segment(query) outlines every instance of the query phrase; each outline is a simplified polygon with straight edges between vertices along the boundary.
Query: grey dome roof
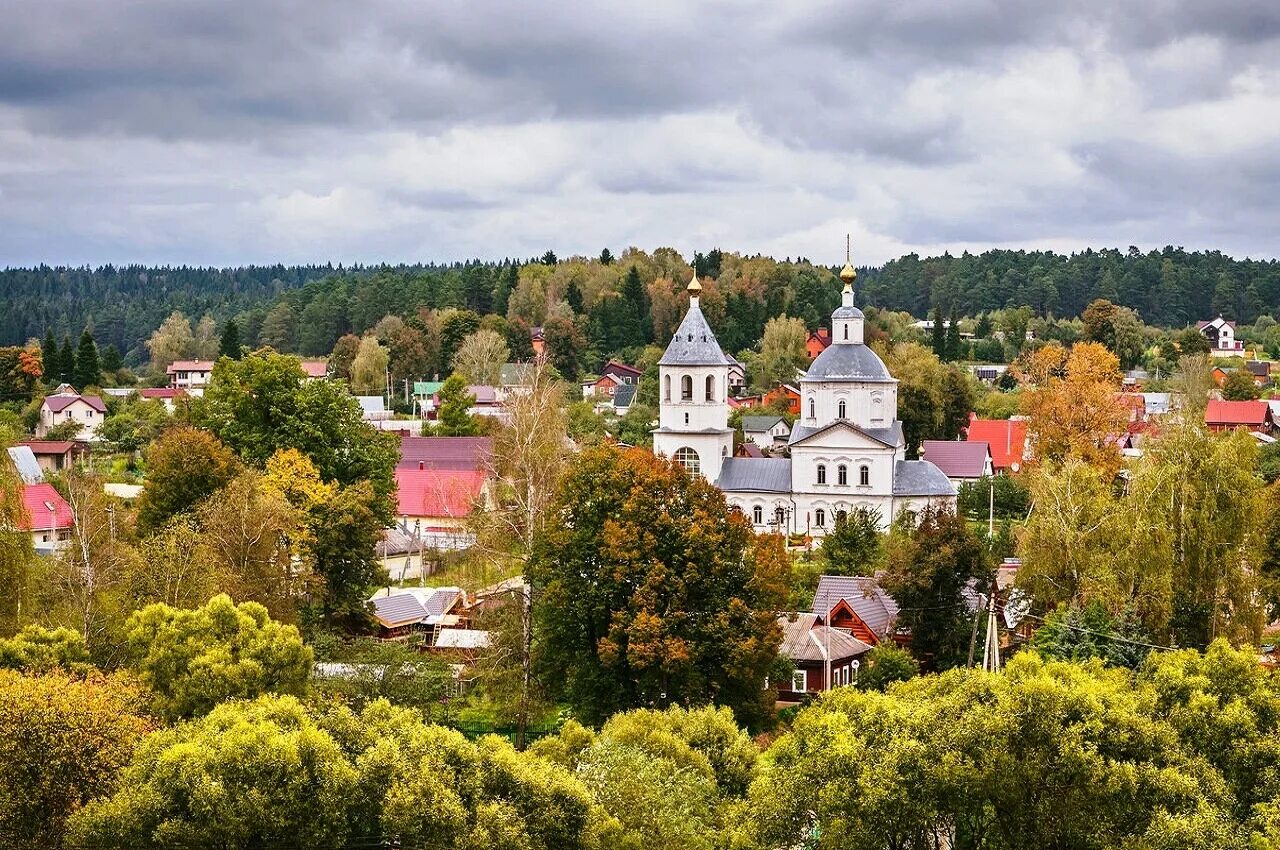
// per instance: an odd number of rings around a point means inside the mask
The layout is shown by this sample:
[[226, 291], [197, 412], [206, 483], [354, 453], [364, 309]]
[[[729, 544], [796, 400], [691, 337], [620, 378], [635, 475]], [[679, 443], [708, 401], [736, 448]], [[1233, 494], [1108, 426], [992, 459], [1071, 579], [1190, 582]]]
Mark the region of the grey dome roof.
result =
[[722, 351], [703, 314], [696, 300], [691, 298], [689, 309], [659, 362], [660, 366], [684, 365], [689, 366], [723, 366], [732, 362]]
[[883, 362], [871, 348], [863, 344], [841, 343], [833, 343], [820, 354], [812, 363], [803, 380], [808, 381], [849, 381], [890, 382], [894, 380]]
[[845, 319], [860, 319], [864, 318], [864, 314], [859, 308], [852, 306], [840, 306], [832, 314], [832, 320]]

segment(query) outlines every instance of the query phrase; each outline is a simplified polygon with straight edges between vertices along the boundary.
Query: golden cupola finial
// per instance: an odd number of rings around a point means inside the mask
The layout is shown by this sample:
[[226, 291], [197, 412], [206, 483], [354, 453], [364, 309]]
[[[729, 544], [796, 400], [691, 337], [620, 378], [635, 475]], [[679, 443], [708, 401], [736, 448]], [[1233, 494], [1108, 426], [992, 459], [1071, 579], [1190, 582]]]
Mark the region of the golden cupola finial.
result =
[[851, 263], [851, 244], [850, 237], [847, 233], [846, 238], [846, 263], [840, 272], [840, 278], [844, 282], [846, 290], [851, 290], [853, 282], [856, 278], [856, 272]]
[[698, 276], [695, 269], [687, 286], [687, 290], [692, 296], [696, 297], [700, 294], [702, 287], [698, 280]]

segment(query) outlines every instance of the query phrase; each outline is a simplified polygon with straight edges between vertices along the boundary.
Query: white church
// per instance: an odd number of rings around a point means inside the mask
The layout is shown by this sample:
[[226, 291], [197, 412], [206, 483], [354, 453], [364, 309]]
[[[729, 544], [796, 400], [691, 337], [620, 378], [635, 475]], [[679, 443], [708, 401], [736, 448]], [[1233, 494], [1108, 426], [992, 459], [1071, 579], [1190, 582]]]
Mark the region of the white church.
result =
[[659, 363], [661, 397], [659, 427], [653, 431], [655, 453], [667, 456], [720, 487], [729, 502], [751, 520], [757, 532], [803, 533], [820, 538], [833, 528], [838, 515], [863, 507], [877, 511], [885, 528], [903, 510], [918, 510], [928, 504], [955, 508], [956, 488], [932, 462], [906, 459], [903, 430], [897, 418], [897, 384], [878, 355], [864, 343], [864, 314], [853, 305], [854, 269], [847, 262], [840, 275], [844, 283], [841, 306], [832, 313], [831, 344], [814, 360], [800, 384], [802, 409], [789, 437], [789, 458], [733, 458], [733, 429], [728, 427], [728, 372], [734, 360], [723, 353], [699, 306], [700, 285], [695, 277], [688, 286], [690, 301], [688, 310]]

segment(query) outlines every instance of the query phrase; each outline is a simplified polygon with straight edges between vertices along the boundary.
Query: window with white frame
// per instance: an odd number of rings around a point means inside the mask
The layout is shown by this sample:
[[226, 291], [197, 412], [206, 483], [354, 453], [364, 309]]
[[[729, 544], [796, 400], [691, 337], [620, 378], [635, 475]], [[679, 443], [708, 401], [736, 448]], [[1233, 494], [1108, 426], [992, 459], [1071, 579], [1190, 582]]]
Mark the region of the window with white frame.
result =
[[815, 524], [819, 527], [825, 527], [825, 511], [822, 509], [815, 509]]
[[826, 484], [827, 482], [826, 469], [825, 464], [818, 464], [816, 471], [816, 484]]
[[807, 671], [801, 669], [797, 669], [793, 671], [791, 683], [791, 690], [798, 693], [807, 691]]
[[763, 522], [763, 511], [761, 506], [757, 505], [752, 508], [753, 523], [760, 526]]
[[870, 483], [869, 478], [869, 466], [863, 464], [859, 469], [859, 482], [860, 486], [869, 486]]
[[683, 447], [674, 452], [673, 459], [687, 470], [691, 474], [698, 474], [700, 471], [700, 460], [696, 451], [688, 447]]
[[840, 486], [846, 486], [848, 483], [848, 470], [846, 465], [842, 464], [837, 467], [837, 484]]
[[842, 399], [838, 403], [838, 418], [842, 419], [846, 418], [847, 408], [846, 401]]

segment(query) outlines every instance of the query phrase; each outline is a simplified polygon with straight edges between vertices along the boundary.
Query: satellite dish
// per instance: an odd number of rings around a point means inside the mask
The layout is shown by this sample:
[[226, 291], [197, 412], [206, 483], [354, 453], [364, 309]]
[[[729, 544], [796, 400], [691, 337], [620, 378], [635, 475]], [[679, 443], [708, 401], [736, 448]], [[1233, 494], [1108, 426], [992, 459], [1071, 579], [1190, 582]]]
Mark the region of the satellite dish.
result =
[[1012, 472], [1016, 473], [1020, 471], [1020, 464], [1016, 461], [1011, 464], [1011, 468]]
[[851, 666], [852, 670], [856, 672], [856, 671], [860, 669], [860, 661], [856, 659], [851, 662]]

